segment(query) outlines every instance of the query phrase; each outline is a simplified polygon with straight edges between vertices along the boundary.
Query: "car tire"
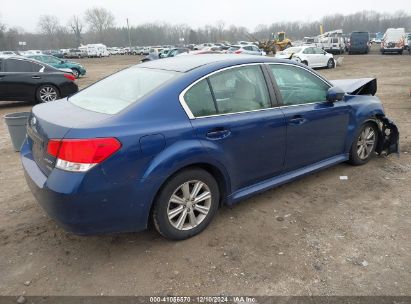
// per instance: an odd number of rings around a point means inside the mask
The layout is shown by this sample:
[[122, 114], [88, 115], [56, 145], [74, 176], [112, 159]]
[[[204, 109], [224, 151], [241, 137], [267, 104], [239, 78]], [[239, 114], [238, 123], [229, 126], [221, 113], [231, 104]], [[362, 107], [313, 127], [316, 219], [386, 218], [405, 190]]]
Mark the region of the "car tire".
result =
[[36, 91], [36, 101], [39, 103], [44, 103], [54, 101], [59, 99], [60, 97], [59, 91], [56, 86], [49, 84], [45, 84], [47, 85], [41, 85]]
[[[166, 238], [174, 240], [183, 240], [196, 235], [203, 231], [211, 221], [217, 211], [219, 204], [220, 193], [218, 185], [213, 176], [206, 171], [198, 168], [192, 168], [180, 172], [170, 178], [162, 187], [154, 203], [152, 215], [154, 225], [159, 233]], [[202, 198], [201, 195], [208, 198], [200, 200], [197, 205], [192, 198], [194, 191], [197, 191], [196, 198]], [[201, 188], [197, 187], [201, 184]], [[209, 193], [208, 197], [206, 193]]]
[[80, 71], [78, 69], [74, 68], [72, 70], [71, 68], [73, 75], [74, 75], [76, 79], [80, 78]]
[[327, 68], [330, 69], [334, 68], [335, 67], [335, 63], [333, 59], [331, 58], [330, 58], [327, 63]]
[[356, 166], [366, 164], [375, 154], [375, 150], [377, 146], [379, 138], [379, 132], [378, 128], [374, 123], [368, 122], [361, 126], [353, 141], [351, 148], [350, 153], [349, 163]]
[[304, 60], [301, 62], [301, 63], [307, 66], [308, 66], [308, 61]]

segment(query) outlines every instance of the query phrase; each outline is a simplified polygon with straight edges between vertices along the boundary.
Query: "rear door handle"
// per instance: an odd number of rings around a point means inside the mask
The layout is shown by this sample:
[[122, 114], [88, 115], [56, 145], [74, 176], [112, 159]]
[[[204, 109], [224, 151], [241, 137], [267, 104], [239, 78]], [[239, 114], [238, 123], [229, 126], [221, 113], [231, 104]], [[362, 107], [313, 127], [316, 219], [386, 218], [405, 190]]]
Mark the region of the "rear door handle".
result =
[[300, 115], [296, 115], [294, 116], [289, 120], [289, 124], [296, 125], [300, 125], [306, 122], [306, 119], [304, 118]]
[[213, 140], [217, 140], [222, 139], [228, 137], [231, 133], [231, 131], [227, 129], [223, 128], [217, 128], [210, 130], [206, 135], [207, 138]]
[[32, 79], [41, 79], [41, 77], [39, 76], [32, 76]]

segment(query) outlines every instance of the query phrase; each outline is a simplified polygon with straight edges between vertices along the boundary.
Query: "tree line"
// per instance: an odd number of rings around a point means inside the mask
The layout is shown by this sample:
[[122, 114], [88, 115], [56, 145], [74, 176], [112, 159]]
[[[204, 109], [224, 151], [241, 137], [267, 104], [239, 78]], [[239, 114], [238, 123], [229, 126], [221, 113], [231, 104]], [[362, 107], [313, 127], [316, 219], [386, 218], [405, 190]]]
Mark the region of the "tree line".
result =
[[346, 33], [354, 31], [384, 32], [388, 27], [404, 27], [411, 30], [411, 15], [401, 10], [393, 14], [364, 11], [347, 15], [337, 14], [324, 16], [321, 20], [309, 22], [274, 22], [269, 25], [262, 24], [257, 26], [253, 32], [242, 26], [228, 25], [223, 21], [219, 21], [212, 25], [207, 25], [198, 28], [194, 28], [186, 24], [148, 23], [130, 27], [124, 26], [116, 26], [114, 14], [102, 7], [94, 7], [86, 10], [83, 15], [73, 15], [66, 24], [62, 24], [56, 16], [48, 15], [39, 16], [37, 31], [33, 32], [26, 32], [20, 28], [6, 25], [0, 19], [0, 50], [23, 50], [18, 41], [25, 41], [27, 45], [23, 49], [56, 49], [77, 47], [81, 44], [96, 43], [103, 43], [109, 46], [120, 46], [124, 47], [129, 45], [129, 33], [132, 46], [160, 45], [169, 44], [196, 44], [206, 42], [214, 42], [248, 40], [256, 38], [260, 40], [269, 39], [271, 35], [284, 30], [289, 38], [296, 39], [301, 39], [306, 36], [314, 36], [319, 34], [321, 23], [325, 31], [341, 29]]

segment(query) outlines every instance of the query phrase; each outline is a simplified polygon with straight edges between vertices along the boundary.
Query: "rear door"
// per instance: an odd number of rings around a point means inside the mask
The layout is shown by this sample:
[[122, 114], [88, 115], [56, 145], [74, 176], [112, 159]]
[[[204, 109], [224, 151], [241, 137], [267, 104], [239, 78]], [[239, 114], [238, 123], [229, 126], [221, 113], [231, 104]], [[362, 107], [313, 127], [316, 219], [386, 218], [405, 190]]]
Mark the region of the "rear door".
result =
[[254, 64], [226, 69], [200, 81], [190, 88], [184, 95], [184, 101], [190, 110], [191, 122], [204, 146], [208, 148], [213, 157], [222, 163], [226, 168], [230, 175], [233, 192], [240, 189], [280, 173], [283, 167], [285, 151], [285, 123], [284, 116], [280, 109], [274, 107], [275, 101], [271, 99], [262, 67]]
[[326, 94], [330, 85], [314, 73], [305, 68], [293, 65], [283, 64], [270, 64], [269, 66], [275, 81], [277, 91], [281, 98], [281, 109], [284, 113], [287, 127], [287, 137], [286, 142], [287, 150], [285, 160], [285, 170], [290, 171], [324, 160], [331, 157], [343, 154], [348, 130], [348, 125], [351, 108], [345, 101], [341, 101], [332, 103], [326, 101]]

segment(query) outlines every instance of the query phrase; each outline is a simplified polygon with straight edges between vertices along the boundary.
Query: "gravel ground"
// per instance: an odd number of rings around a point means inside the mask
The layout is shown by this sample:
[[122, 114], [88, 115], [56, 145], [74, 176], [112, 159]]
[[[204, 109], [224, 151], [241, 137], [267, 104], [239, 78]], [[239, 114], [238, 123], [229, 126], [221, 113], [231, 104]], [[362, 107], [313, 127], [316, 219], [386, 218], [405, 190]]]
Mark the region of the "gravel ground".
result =
[[[410, 56], [372, 54], [345, 56], [344, 65], [332, 70], [320, 70], [328, 79], [370, 77], [378, 77], [378, 92], [387, 113], [400, 127], [402, 155], [376, 158], [362, 168], [342, 164], [264, 193], [230, 208], [222, 208], [210, 226], [201, 235], [182, 242], [167, 241], [152, 230], [140, 233], [84, 237], [68, 234], [49, 219], [37, 203], [25, 183], [18, 153], [13, 152], [3, 117], [0, 129], [0, 295], [153, 295], [160, 294], [193, 295], [241, 294], [256, 295], [411, 295], [411, 138], [411, 99], [409, 92], [411, 85]], [[118, 56], [113, 58], [79, 60], [87, 67], [88, 75], [77, 82], [83, 87], [113, 72], [138, 62], [138, 57]], [[31, 105], [23, 103], [1, 103], [0, 116], [11, 112], [29, 110]], [[348, 180], [340, 180], [340, 176], [348, 176]]]

